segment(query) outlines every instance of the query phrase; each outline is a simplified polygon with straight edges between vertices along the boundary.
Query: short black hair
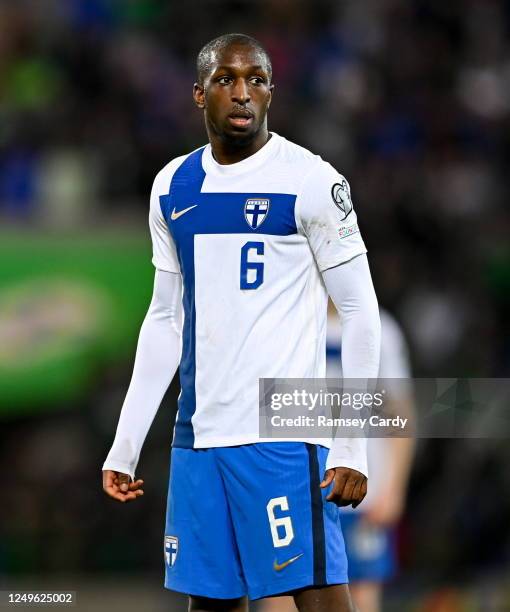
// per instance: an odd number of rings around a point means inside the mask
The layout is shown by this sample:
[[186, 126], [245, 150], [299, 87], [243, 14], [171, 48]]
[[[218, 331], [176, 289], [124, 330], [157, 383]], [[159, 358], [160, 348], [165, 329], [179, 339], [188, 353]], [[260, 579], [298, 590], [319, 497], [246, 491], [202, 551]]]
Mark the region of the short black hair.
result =
[[222, 51], [231, 45], [245, 45], [251, 47], [264, 56], [270, 80], [272, 76], [272, 66], [269, 54], [262, 44], [254, 38], [240, 33], [232, 33], [230, 34], [225, 34], [214, 39], [204, 45], [198, 54], [196, 63], [197, 73], [197, 80], [199, 85], [203, 84], [205, 78], [212, 68], [213, 60], [213, 56], [217, 53]]

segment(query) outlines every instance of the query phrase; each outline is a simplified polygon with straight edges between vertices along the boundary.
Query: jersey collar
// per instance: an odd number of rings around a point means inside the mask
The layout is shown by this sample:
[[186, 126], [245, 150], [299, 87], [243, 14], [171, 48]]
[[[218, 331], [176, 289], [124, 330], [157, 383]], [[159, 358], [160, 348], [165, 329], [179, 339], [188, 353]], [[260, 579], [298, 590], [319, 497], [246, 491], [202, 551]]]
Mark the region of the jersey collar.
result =
[[213, 157], [210, 143], [205, 147], [202, 159], [202, 165], [206, 174], [211, 174], [219, 176], [236, 176], [246, 172], [250, 172], [257, 168], [274, 155], [279, 145], [281, 138], [275, 132], [270, 132], [272, 136], [264, 146], [259, 149], [256, 153], [241, 161], [233, 164], [219, 164]]

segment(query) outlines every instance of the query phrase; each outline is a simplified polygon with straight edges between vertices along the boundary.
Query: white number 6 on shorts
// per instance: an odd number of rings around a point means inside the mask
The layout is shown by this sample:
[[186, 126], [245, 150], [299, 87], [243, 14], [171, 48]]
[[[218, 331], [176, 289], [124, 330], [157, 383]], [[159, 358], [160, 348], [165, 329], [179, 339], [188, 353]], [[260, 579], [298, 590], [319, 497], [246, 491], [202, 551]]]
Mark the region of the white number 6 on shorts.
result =
[[[289, 511], [289, 506], [287, 496], [282, 496], [284, 497], [273, 498], [269, 501], [266, 507], [274, 547], [277, 548], [288, 546], [292, 541], [294, 537], [294, 532], [290, 516], [276, 518], [274, 514], [274, 510], [277, 506], [283, 511]], [[278, 533], [278, 527], [284, 528], [284, 536], [280, 537]]]

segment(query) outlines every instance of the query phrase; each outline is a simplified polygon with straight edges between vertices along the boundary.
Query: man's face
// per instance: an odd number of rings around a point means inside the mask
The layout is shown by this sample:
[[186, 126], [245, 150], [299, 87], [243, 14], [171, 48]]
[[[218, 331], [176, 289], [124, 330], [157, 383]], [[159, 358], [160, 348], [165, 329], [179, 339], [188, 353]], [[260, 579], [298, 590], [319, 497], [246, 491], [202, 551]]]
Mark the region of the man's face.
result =
[[266, 123], [266, 117], [272, 94], [273, 86], [271, 85], [264, 56], [258, 50], [247, 45], [232, 45], [215, 55], [210, 73], [205, 78], [202, 86], [196, 84], [194, 90], [195, 101], [199, 107], [204, 109], [207, 127], [224, 140], [242, 144], [252, 141], [260, 130]]

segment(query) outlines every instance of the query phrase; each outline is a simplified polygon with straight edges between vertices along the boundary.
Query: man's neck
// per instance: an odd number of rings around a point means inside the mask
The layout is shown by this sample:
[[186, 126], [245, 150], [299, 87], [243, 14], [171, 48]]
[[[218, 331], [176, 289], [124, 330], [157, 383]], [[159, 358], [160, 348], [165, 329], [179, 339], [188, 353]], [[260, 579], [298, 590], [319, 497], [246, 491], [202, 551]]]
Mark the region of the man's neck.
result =
[[235, 144], [221, 139], [216, 135], [209, 134], [209, 138], [214, 159], [221, 165], [230, 165], [241, 161], [253, 155], [263, 147], [271, 137], [266, 127], [258, 133], [253, 140], [245, 144]]

